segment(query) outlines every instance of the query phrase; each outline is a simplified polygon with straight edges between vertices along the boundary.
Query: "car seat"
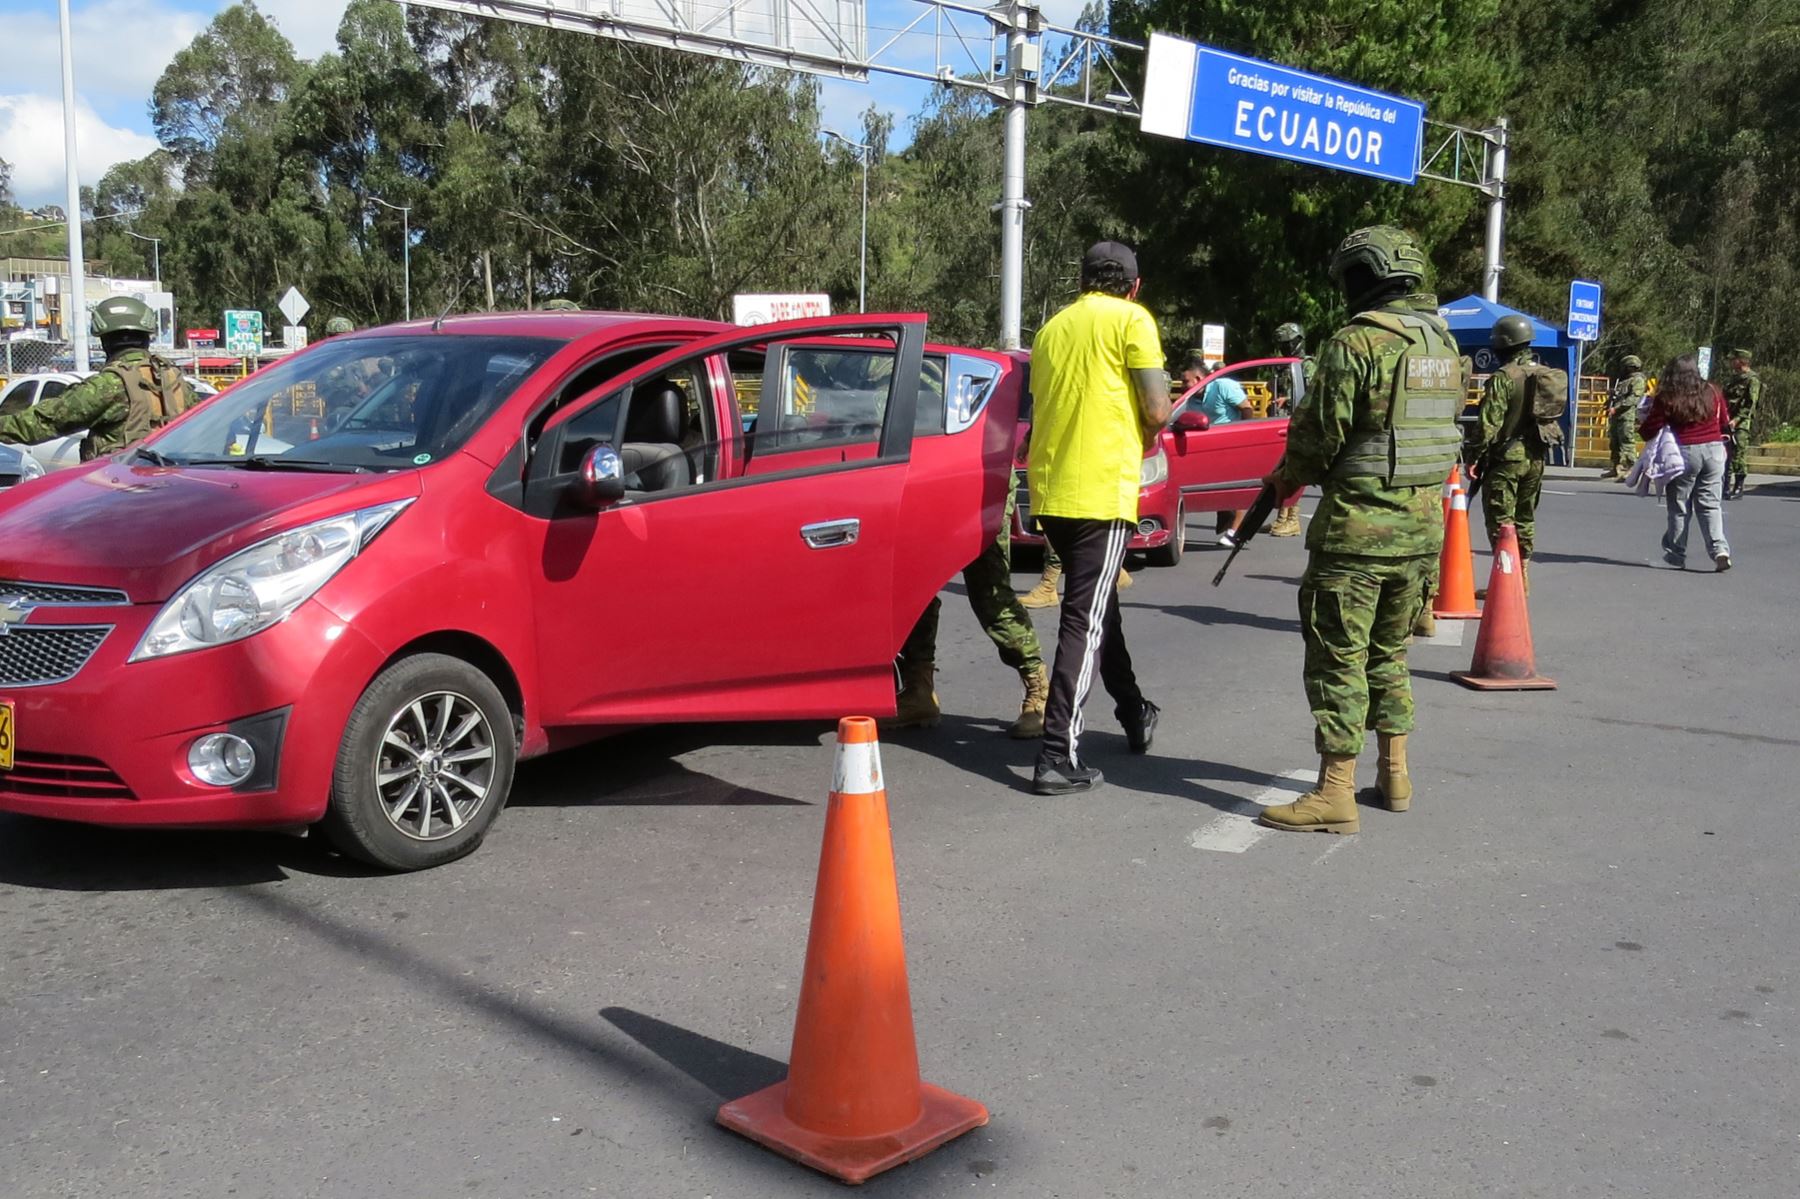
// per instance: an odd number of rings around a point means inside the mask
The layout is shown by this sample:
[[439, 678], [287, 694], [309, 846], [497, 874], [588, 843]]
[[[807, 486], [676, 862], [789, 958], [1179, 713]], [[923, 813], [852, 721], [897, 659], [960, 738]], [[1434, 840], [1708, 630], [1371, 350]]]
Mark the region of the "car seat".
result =
[[644, 492], [668, 491], [688, 486], [691, 481], [690, 464], [682, 443], [687, 422], [687, 402], [685, 394], [679, 386], [667, 380], [654, 380], [634, 390], [630, 402], [621, 449], [626, 490]]

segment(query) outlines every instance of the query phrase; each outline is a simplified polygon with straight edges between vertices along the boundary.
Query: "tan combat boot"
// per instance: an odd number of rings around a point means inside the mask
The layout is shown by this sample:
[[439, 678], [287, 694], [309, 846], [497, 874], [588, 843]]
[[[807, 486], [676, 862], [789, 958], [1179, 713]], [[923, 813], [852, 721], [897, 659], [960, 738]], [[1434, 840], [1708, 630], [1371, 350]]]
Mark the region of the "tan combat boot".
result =
[[1042, 577], [1035, 586], [1021, 597], [1021, 604], [1028, 609], [1039, 609], [1055, 606], [1058, 601], [1057, 585], [1063, 574], [1062, 565], [1055, 563], [1046, 564]]
[[1280, 509], [1276, 520], [1270, 530], [1270, 535], [1276, 537], [1287, 537], [1301, 535], [1301, 524], [1298, 517], [1298, 506], [1287, 506]]
[[1116, 582], [1116, 589], [1121, 591], [1130, 587], [1133, 583], [1133, 579], [1125, 569], [1121, 566]]
[[1385, 809], [1394, 812], [1403, 812], [1409, 808], [1413, 791], [1408, 770], [1406, 751], [1408, 734], [1393, 734], [1379, 733], [1378, 738], [1378, 758], [1377, 791]]
[[904, 664], [901, 669], [901, 688], [897, 698], [896, 715], [885, 722], [886, 727], [895, 729], [936, 727], [940, 723], [941, 715], [939, 701], [934, 689], [934, 663]]
[[1024, 740], [1041, 738], [1044, 733], [1049, 681], [1047, 668], [1041, 663], [1033, 669], [1020, 672], [1025, 691], [1018, 719], [1008, 729], [1008, 735], [1014, 739]]
[[1358, 833], [1360, 825], [1355, 792], [1355, 755], [1321, 755], [1320, 782], [1314, 789], [1293, 803], [1265, 808], [1258, 818], [1259, 824], [1286, 831], [1314, 831], [1344, 834]]
[[1429, 601], [1413, 624], [1412, 633], [1415, 637], [1426, 638], [1436, 637], [1437, 629], [1434, 612]]
[[1530, 567], [1529, 559], [1522, 559], [1520, 565], [1520, 569], [1523, 593], [1527, 598], [1530, 594]]

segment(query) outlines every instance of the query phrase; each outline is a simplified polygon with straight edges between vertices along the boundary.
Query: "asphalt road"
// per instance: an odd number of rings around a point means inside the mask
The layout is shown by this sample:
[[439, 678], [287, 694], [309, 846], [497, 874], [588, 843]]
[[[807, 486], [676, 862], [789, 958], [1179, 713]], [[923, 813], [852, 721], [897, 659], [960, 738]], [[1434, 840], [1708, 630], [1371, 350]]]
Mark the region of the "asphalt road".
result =
[[[1220, 590], [1207, 585], [1218, 551], [1197, 551], [1177, 570], [1143, 570], [1126, 596], [1128, 637], [1165, 721], [1151, 756], [1131, 759], [1104, 699], [1092, 704], [1089, 749], [1113, 782], [1094, 796], [1044, 801], [1023, 792], [1031, 751], [1000, 736], [1017, 694], [959, 598], [946, 605], [940, 730], [888, 737], [885, 754], [921, 1057], [927, 1079], [987, 1102], [992, 1124], [867, 1186], [877, 1196], [1652, 1196], [1792, 1199], [1800, 1172], [1800, 917], [1795, 596], [1800, 596], [1800, 486], [1767, 487], [1726, 510], [1739, 568], [1722, 576], [1661, 566], [1659, 509], [1613, 485], [1552, 480], [1530, 599], [1540, 666], [1559, 691], [1477, 695], [1447, 681], [1474, 642], [1417, 646], [1416, 805], [1404, 816], [1366, 809], [1359, 837], [1259, 835], [1246, 813], [1298, 789], [1311, 758], [1293, 594], [1304, 553], [1294, 541], [1259, 541]], [[648, 732], [526, 767], [513, 805], [480, 853], [452, 867], [402, 878], [367, 874], [299, 839], [217, 833], [121, 834], [0, 817], [0, 1197], [218, 1196], [785, 1197], [838, 1194], [840, 1188], [713, 1126], [716, 1105], [780, 1077], [787, 1057], [832, 753], [826, 725]]]

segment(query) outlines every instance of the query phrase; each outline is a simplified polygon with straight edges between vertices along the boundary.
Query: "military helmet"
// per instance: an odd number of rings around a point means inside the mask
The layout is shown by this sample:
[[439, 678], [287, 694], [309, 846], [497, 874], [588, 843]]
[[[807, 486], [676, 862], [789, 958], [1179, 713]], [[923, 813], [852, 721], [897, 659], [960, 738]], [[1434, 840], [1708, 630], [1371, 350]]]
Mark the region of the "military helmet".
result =
[[1636, 355], [1627, 355], [1622, 358], [1621, 363], [1622, 368], [1633, 371], [1637, 371], [1642, 369], [1643, 365], [1641, 358]]
[[1534, 328], [1529, 318], [1518, 314], [1509, 314], [1496, 321], [1492, 328], [1490, 342], [1493, 349], [1504, 352], [1511, 351], [1531, 344], [1534, 336]]
[[348, 318], [341, 316], [334, 316], [327, 321], [324, 328], [326, 336], [334, 336], [354, 332], [354, 325]]
[[1740, 359], [1746, 363], [1751, 363], [1753, 360], [1752, 350], [1740, 348], [1731, 350], [1729, 354], [1730, 358], [1735, 360]]
[[560, 297], [547, 300], [541, 307], [543, 311], [580, 311], [579, 305], [567, 298]]
[[159, 331], [158, 317], [155, 311], [142, 301], [130, 296], [113, 296], [102, 301], [93, 308], [90, 330], [97, 336], [104, 337], [113, 334], [132, 332], [154, 335]]
[[1423, 282], [1429, 269], [1425, 256], [1413, 235], [1395, 226], [1379, 225], [1358, 229], [1343, 240], [1333, 255], [1328, 269], [1333, 282], [1341, 287], [1352, 269], [1359, 266], [1366, 268], [1377, 283], [1399, 278], [1410, 278], [1416, 282]]
[[1297, 344], [1304, 341], [1304, 329], [1298, 324], [1294, 322], [1285, 322], [1277, 327], [1274, 332], [1274, 337], [1277, 344], [1281, 346]]

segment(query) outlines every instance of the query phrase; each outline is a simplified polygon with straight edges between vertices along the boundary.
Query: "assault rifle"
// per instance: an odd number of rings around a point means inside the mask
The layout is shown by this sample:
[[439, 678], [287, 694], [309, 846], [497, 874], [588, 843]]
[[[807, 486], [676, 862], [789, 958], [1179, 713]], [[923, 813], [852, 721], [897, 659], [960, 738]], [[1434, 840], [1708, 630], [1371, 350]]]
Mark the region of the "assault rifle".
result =
[[1236, 557], [1256, 535], [1277, 507], [1280, 496], [1273, 485], [1265, 483], [1252, 505], [1239, 524], [1236, 532], [1232, 534], [1232, 547], [1228, 557], [1212, 580], [1212, 585], [1216, 587], [1221, 584]]

